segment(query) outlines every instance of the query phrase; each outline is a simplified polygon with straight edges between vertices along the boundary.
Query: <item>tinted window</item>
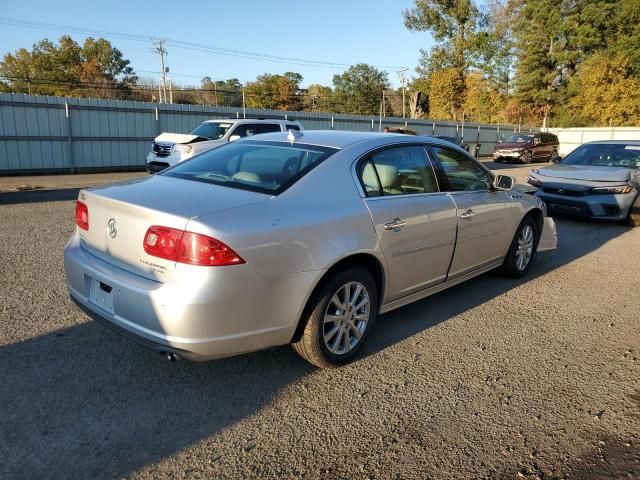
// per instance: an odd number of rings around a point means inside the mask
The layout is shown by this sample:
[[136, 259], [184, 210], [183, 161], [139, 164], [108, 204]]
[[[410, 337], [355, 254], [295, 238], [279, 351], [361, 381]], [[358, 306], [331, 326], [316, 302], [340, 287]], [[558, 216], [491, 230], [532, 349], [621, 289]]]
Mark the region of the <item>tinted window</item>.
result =
[[259, 125], [255, 124], [242, 124], [237, 127], [232, 133], [232, 135], [238, 135], [241, 137], [253, 136], [259, 133]]
[[233, 124], [229, 123], [204, 122], [192, 130], [190, 134], [213, 140], [222, 138]]
[[640, 145], [610, 144], [586, 144], [579, 147], [564, 158], [561, 164], [568, 165], [610, 166], [615, 167], [640, 168]]
[[287, 132], [289, 130], [295, 130], [300, 131], [300, 127], [297, 125], [286, 125]]
[[526, 134], [516, 134], [509, 136], [505, 141], [505, 143], [530, 143], [533, 141], [534, 135]]
[[215, 149], [203, 153], [166, 171], [163, 175], [231, 187], [252, 190], [265, 193], [276, 194], [287, 188], [318, 164], [333, 154], [337, 149], [300, 144], [291, 145], [287, 143], [243, 141], [229, 143]]
[[258, 131], [260, 134], [265, 133], [280, 132], [281, 128], [279, 124], [260, 124], [258, 127]]
[[551, 144], [552, 143], [559, 143], [558, 140], [557, 136], [553, 134], [549, 134]]
[[459, 152], [437, 147], [432, 147], [433, 153], [441, 165], [448, 180], [449, 186], [451, 191], [478, 191], [489, 190], [491, 187], [491, 180], [489, 174], [479, 165], [474, 160]]
[[426, 157], [424, 149], [420, 146], [409, 146], [387, 149], [373, 154], [362, 169], [361, 178], [365, 190], [369, 196], [381, 195], [398, 195], [420, 193], [428, 193], [437, 191], [437, 185], [433, 171]]

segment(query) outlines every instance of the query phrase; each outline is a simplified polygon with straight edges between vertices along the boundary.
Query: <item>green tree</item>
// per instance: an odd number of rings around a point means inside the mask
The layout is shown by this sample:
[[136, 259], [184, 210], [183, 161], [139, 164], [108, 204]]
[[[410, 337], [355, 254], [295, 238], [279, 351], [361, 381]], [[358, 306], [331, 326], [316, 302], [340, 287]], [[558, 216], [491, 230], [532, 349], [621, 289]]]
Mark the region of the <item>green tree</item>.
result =
[[345, 72], [340, 75], [334, 75], [333, 80], [334, 101], [340, 112], [364, 115], [375, 115], [379, 113], [383, 91], [389, 87], [388, 73], [377, 69], [367, 64], [361, 63], [349, 67]]
[[204, 77], [201, 81], [201, 85], [200, 90], [196, 93], [197, 103], [217, 106], [242, 107], [242, 90], [243, 86], [237, 78], [233, 78], [222, 81], [222, 80], [213, 81], [210, 77]]
[[546, 117], [561, 98], [560, 84], [562, 69], [558, 57], [560, 31], [562, 27], [562, 20], [560, 8], [561, 0], [525, 0], [519, 9], [517, 22], [515, 28], [517, 54], [516, 75], [516, 95], [520, 103], [528, 105], [542, 117]]

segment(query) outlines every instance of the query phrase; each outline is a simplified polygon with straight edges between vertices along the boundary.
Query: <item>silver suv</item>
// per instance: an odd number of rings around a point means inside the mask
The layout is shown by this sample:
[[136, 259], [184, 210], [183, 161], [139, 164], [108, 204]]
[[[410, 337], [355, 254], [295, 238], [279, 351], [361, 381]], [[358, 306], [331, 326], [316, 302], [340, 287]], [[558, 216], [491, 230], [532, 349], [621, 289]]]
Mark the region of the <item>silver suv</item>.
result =
[[201, 123], [188, 134], [164, 133], [155, 138], [152, 147], [146, 159], [146, 168], [148, 172], [155, 173], [175, 165], [196, 155], [224, 144], [242, 138], [260, 134], [296, 130], [304, 130], [300, 122], [291, 120], [243, 119], [225, 119], [223, 120], [209, 120]]

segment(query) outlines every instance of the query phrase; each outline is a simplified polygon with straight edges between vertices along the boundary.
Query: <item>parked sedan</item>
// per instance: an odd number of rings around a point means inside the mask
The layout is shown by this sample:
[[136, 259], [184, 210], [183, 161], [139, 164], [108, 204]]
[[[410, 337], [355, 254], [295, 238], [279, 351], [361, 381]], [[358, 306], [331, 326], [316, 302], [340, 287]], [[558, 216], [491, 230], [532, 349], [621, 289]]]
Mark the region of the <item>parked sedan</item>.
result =
[[544, 201], [552, 212], [577, 216], [619, 221], [628, 221], [635, 225], [640, 225], [640, 201], [638, 197], [638, 180], [640, 180], [640, 141], [598, 141], [582, 145], [572, 152], [563, 161], [556, 157], [558, 164], [532, 170], [527, 182], [539, 189], [536, 195]]
[[432, 138], [352, 132], [308, 131], [270, 134], [226, 144], [151, 177], [122, 184], [81, 190], [76, 207], [76, 228], [65, 250], [65, 270], [70, 295], [91, 317], [172, 358], [202, 360], [233, 355], [290, 343], [302, 357], [321, 368], [343, 364], [354, 358], [370, 334], [379, 313], [385, 313], [496, 268], [516, 278], [529, 272], [538, 251], [556, 248], [554, 220], [546, 217], [544, 205], [534, 197], [512, 189], [512, 177], [496, 176], [458, 147]]

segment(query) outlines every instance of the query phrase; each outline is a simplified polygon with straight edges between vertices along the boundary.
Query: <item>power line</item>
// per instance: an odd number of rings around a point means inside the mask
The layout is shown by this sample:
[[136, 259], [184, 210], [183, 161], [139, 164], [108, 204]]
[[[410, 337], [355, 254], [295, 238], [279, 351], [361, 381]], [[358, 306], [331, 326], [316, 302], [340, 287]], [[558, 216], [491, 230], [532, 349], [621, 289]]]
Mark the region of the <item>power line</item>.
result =
[[[349, 68], [350, 64], [292, 57], [288, 57], [241, 50], [231, 49], [218, 46], [165, 38], [166, 44], [180, 48], [219, 55], [265, 61], [275, 63], [282, 63], [324, 68], [345, 69]], [[97, 35], [131, 41], [142, 42], [152, 41], [156, 37], [152, 35], [142, 35], [87, 28], [10, 18], [0, 17], [0, 24], [44, 30], [53, 30], [91, 35]], [[403, 67], [372, 65], [379, 69], [391, 71]]]

